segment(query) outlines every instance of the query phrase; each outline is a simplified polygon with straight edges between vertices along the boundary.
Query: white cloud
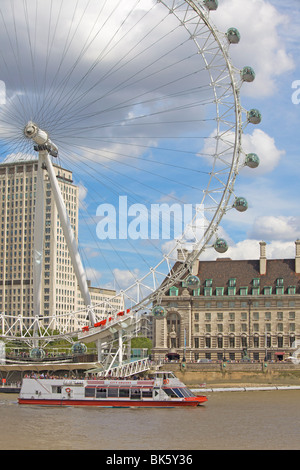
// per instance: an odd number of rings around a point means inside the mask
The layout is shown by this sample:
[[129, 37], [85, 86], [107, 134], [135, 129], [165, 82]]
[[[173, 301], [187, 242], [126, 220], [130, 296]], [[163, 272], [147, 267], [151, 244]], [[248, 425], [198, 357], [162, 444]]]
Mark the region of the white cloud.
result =
[[[244, 231], [245, 237], [258, 238], [253, 228], [258, 226], [257, 220], [263, 221], [265, 217], [272, 217], [292, 220], [297, 219], [299, 212], [299, 202], [297, 198], [292, 198], [289, 190], [282, 184], [278, 183], [277, 179], [267, 179], [265, 175], [259, 178], [239, 181], [237, 181], [235, 192], [237, 196], [245, 197], [248, 202], [248, 210], [242, 214], [233, 209], [225, 215], [224, 222], [231, 232], [238, 230], [238, 232]], [[291, 233], [290, 240], [295, 234], [294, 229]]]
[[95, 282], [96, 286], [98, 285], [100, 280], [102, 276], [102, 274], [101, 272], [94, 268], [88, 268], [85, 270], [87, 279], [89, 279], [93, 285]]
[[[279, 163], [281, 158], [285, 155], [285, 151], [277, 148], [275, 141], [275, 139], [262, 130], [257, 128], [253, 130], [252, 134], [246, 133], [242, 135], [242, 147], [245, 154], [251, 153], [255, 153], [259, 156], [260, 164], [258, 168], [254, 169], [245, 168], [243, 171], [243, 175], [253, 176], [256, 177], [272, 171]], [[203, 148], [200, 154], [210, 162], [215, 150], [215, 143], [213, 138], [216, 134], [216, 131], [213, 131], [209, 138], [205, 139]], [[227, 133], [226, 138], [226, 142], [234, 142], [235, 137], [235, 133]], [[219, 142], [218, 152], [222, 153], [229, 147], [220, 141]], [[227, 157], [221, 156], [229, 161], [232, 157], [232, 150]], [[240, 163], [244, 163], [243, 159]]]
[[[231, 238], [227, 230], [221, 225], [218, 229], [218, 237], [223, 238], [228, 242], [228, 249], [226, 253], [222, 254], [217, 253], [212, 247], [208, 247], [201, 256], [200, 259], [205, 260], [215, 260], [216, 258], [247, 259], [258, 259], [260, 252], [259, 242], [263, 240], [267, 243], [267, 257], [275, 259], [293, 258], [295, 255], [295, 241], [300, 238], [300, 217], [284, 216], [267, 216], [263, 215], [250, 220], [250, 226], [246, 238], [240, 241], [236, 242]], [[232, 226], [231, 222], [229, 227], [232, 232]]]
[[299, 238], [300, 234], [300, 217], [296, 217], [290, 216], [287, 217], [283, 216], [262, 216], [256, 218], [253, 225], [250, 235], [260, 238], [270, 240], [288, 241]]
[[[262, 240], [257, 240], [247, 239], [239, 242], [228, 249], [227, 256], [233, 259], [259, 259], [260, 250], [259, 243]], [[273, 240], [267, 243], [266, 251], [267, 253], [267, 258], [272, 259], [283, 259], [294, 258], [295, 254], [295, 243], [290, 241], [285, 241]]]
[[134, 284], [137, 279], [139, 279], [139, 269], [136, 268], [132, 270], [122, 270], [118, 268], [117, 268], [113, 270], [114, 277], [116, 283], [120, 289], [125, 289], [129, 287]]
[[253, 171], [247, 170], [247, 174], [256, 176], [271, 172], [279, 163], [281, 158], [285, 155], [285, 151], [277, 148], [275, 143], [275, 139], [260, 129], [255, 129], [251, 134], [244, 134], [242, 142], [243, 149], [247, 155], [247, 153], [255, 153], [259, 156], [260, 160], [260, 164], [258, 168]]
[[[237, 243], [232, 243], [226, 253], [222, 254], [216, 253], [215, 249], [208, 249], [201, 255], [200, 260], [215, 260], [218, 258], [230, 258], [234, 260], [259, 259], [260, 253], [260, 247], [259, 243], [262, 239], [246, 239]], [[266, 249], [268, 259], [287, 259], [295, 257], [295, 241], [287, 241], [273, 240], [268, 242]]]
[[241, 36], [241, 40], [238, 46], [232, 47], [230, 53], [233, 59], [235, 65], [241, 68], [246, 65], [252, 66], [256, 73], [256, 79], [251, 85], [243, 87], [243, 91], [250, 96], [269, 96], [275, 93], [278, 89], [277, 82], [278, 76], [294, 69], [294, 62], [292, 57], [286, 50], [284, 39], [280, 34], [281, 28], [287, 28], [289, 23], [292, 23], [292, 18], [289, 18], [287, 14], [283, 14], [268, 1], [264, 0], [223, 0], [213, 18], [213, 20], [221, 30], [225, 31], [230, 27], [236, 27], [240, 32]]

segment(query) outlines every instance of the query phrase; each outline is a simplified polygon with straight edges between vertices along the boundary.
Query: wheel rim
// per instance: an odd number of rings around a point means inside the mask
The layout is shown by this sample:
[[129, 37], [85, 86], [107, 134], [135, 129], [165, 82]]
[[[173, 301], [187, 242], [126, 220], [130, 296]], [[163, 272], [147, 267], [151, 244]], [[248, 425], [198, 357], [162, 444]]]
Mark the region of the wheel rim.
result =
[[[133, 136], [138, 121], [143, 128], [157, 126], [156, 117], [162, 114], [166, 129], [168, 116], [172, 116], [174, 124], [179, 125], [175, 119], [181, 112], [186, 113], [194, 108], [199, 112], [205, 106], [208, 110], [205, 119], [200, 119], [201, 124], [213, 123], [201, 143], [209, 149], [208, 155], [200, 155], [201, 161], [210, 162], [211, 169], [203, 172], [209, 178], [206, 187], [202, 189], [201, 205], [205, 205], [205, 216], [196, 214], [182, 235], [157, 263], [130, 285], [120, 291], [136, 310], [147, 307], [153, 302], [157, 303], [163, 292], [182, 277], [215, 237], [219, 223], [226, 212], [233, 204], [235, 180], [240, 167], [243, 154], [241, 143], [243, 128], [248, 118], [239, 101], [239, 73], [232, 65], [228, 54], [229, 37], [217, 31], [211, 22], [209, 8], [215, 2], [175, 1], [117, 1], [111, 2], [103, 1], [94, 14], [91, 31], [84, 36], [83, 46], [79, 51], [74, 63], [70, 62], [71, 51], [77, 40], [76, 33], [82, 30], [83, 18], [91, 20], [91, 12], [96, 2], [79, 2], [70, 10], [71, 26], [65, 30], [62, 41], [60, 27], [66, 8], [61, 1], [56, 9], [51, 1], [43, 2], [43, 12], [48, 11], [49, 25], [43, 34], [39, 20], [42, 14], [41, 2], [36, 1], [34, 11], [30, 10], [29, 2], [16, 1], [11, 2], [4, 17], [4, 6], [1, 10], [1, 17], [12, 53], [11, 64], [6, 55], [2, 54], [1, 59], [9, 94], [6, 107], [1, 111], [1, 127], [0, 140], [4, 142], [3, 153], [32, 152], [22, 134], [24, 126], [28, 120], [38, 121], [40, 127], [45, 128], [62, 153], [61, 160], [68, 164], [79, 165], [69, 155], [71, 151], [84, 159], [84, 150], [88, 151], [89, 161], [93, 160], [97, 145], [90, 148], [83, 147], [89, 141], [102, 146], [102, 168], [106, 168], [103, 162], [114, 158], [116, 147], [121, 144], [127, 148], [134, 146], [141, 157], [143, 147], [154, 149], [162, 142], [168, 142], [167, 135], [156, 135], [154, 141], [149, 132], [144, 134], [138, 145]], [[179, 82], [196, 72], [192, 67], [193, 61], [186, 61], [186, 55], [178, 58], [174, 52], [183, 44], [180, 26], [185, 32], [184, 48], [181, 53], [186, 50], [187, 37], [193, 45], [193, 59], [197, 54], [202, 60], [202, 69], [197, 77], [202, 77], [205, 70], [208, 78], [203, 87], [206, 93], [210, 89], [209, 97], [201, 92], [201, 87], [195, 88], [195, 101], [190, 100], [193, 93], [184, 94], [184, 88], [180, 86], [173, 88], [174, 83]], [[153, 45], [163, 50], [147, 66], [141, 62], [138, 75], [125, 74], [128, 64], [139, 63], [139, 57], [153, 51]], [[151, 12], [164, 12], [162, 20], [156, 23], [156, 16], [151, 17], [150, 25], [144, 34], [140, 52], [132, 41], [145, 19], [149, 20]], [[105, 36], [115, 20], [115, 30], [99, 53], [88, 62], [88, 54], [94, 52], [94, 46], [99, 45], [98, 38], [97, 20], [101, 21], [101, 31]], [[95, 124], [93, 120], [95, 116], [102, 120], [100, 127], [105, 130], [132, 126], [131, 134], [113, 139], [105, 132], [97, 137], [99, 122]], [[107, 63], [101, 82], [97, 77], [102, 63], [120, 49], [125, 37], [130, 43], [120, 57], [114, 57], [115, 62]], [[117, 102], [116, 95], [122, 90], [137, 88], [143, 84], [145, 88]], [[169, 69], [176, 70], [177, 75], [163, 84], [167, 68], [162, 62], [170, 57]], [[159, 87], [145, 85], [150, 77], [154, 80], [159, 73], [161, 81]], [[60, 42], [63, 46], [58, 63], [54, 63], [54, 50], [58, 48]], [[197, 119], [184, 124], [187, 138], [189, 127], [194, 130]], [[75, 78], [75, 71], [80, 68], [87, 59], [87, 69]], [[177, 259], [178, 249], [184, 260], [170, 273]], [[190, 72], [180, 75], [179, 71], [182, 64], [186, 65]], [[43, 56], [39, 49], [42, 37], [46, 45]], [[25, 30], [26, 44], [22, 44], [20, 31]], [[103, 87], [108, 87], [99, 99], [99, 84]], [[134, 110], [139, 107], [143, 110], [138, 114], [127, 117]], [[114, 83], [118, 73], [124, 75], [122, 85], [120, 80]], [[124, 112], [121, 119], [115, 119], [115, 112]], [[86, 119], [89, 134], [81, 123], [82, 119]], [[160, 109], [161, 104], [169, 99], [171, 104]], [[159, 90], [161, 94], [155, 99], [150, 96]], [[152, 65], [160, 61], [159, 72]], [[149, 112], [142, 114], [150, 100]], [[31, 71], [31, 78], [27, 83], [27, 70]], [[187, 243], [191, 233], [195, 236], [191, 243]], [[214, 118], [210, 113], [214, 105], [216, 110]], [[201, 225], [201, 235], [197, 233], [199, 221]], [[121, 7], [126, 4], [126, 8], [120, 17]], [[130, 37], [130, 20], [134, 33]], [[178, 36], [177, 43], [173, 43], [175, 36], [174, 30]], [[97, 89], [98, 94], [96, 100], [93, 91]], [[192, 79], [188, 86], [196, 85]], [[106, 11], [106, 19], [100, 16]], [[164, 30], [164, 21], [169, 25]], [[39, 65], [43, 71], [36, 71]], [[25, 65], [26, 60], [29, 65], [28, 70]], [[216, 142], [212, 150], [211, 142]], [[133, 16], [141, 10], [138, 17]], [[147, 69], [147, 76], [142, 73]], [[107, 99], [113, 97], [112, 103]], [[97, 108], [101, 101], [101, 109]]]

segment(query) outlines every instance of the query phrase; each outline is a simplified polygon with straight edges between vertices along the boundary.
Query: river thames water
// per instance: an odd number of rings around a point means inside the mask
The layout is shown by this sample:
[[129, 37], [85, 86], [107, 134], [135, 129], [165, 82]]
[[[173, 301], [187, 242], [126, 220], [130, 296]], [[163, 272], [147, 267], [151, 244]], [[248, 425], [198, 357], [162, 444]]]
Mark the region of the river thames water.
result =
[[115, 408], [55, 407], [40, 407], [32, 405], [17, 405], [17, 395], [0, 394], [0, 409], [1, 429], [0, 450], [7, 450], [123, 450], [279, 450], [300, 450], [300, 391], [284, 391], [217, 392], [207, 393], [208, 401], [204, 406], [193, 409], [174, 408], [170, 409]]

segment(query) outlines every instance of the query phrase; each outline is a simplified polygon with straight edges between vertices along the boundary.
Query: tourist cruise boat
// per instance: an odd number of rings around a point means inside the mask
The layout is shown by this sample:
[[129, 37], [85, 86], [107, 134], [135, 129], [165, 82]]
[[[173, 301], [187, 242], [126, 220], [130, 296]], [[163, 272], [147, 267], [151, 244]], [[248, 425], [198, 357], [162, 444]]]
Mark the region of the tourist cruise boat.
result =
[[171, 372], [155, 372], [153, 379], [148, 380], [139, 378], [134, 380], [109, 378], [99, 379], [101, 378], [79, 380], [75, 379], [69, 380], [61, 378], [54, 378], [32, 377], [23, 379], [19, 399], [20, 404], [48, 405], [61, 406], [91, 406], [114, 407], [176, 407], [181, 406], [194, 407], [202, 404], [207, 401], [207, 396], [196, 396]]

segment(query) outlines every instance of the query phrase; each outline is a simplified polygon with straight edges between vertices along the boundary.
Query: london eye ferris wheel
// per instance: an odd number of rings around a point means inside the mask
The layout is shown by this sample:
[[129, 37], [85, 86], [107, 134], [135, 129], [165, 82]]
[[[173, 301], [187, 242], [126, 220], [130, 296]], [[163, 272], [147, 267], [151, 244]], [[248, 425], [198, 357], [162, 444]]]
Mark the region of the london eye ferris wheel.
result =
[[[213, 24], [213, 15], [217, 15], [218, 0], [2, 0], [0, 7], [1, 39], [0, 61], [1, 79], [6, 85], [6, 100], [0, 107], [0, 156], [21, 159], [33, 154], [40, 163], [37, 175], [33, 253], [34, 310], [32, 316], [7, 311], [2, 313], [2, 338], [16, 338], [13, 317], [26, 324], [25, 332], [16, 336], [27, 341], [31, 328], [39, 339], [48, 340], [53, 337], [36, 327], [44, 316], [41, 310], [41, 288], [42, 266], [43, 240], [43, 172], [47, 171], [75, 272], [90, 323], [97, 324], [105, 319], [94, 314], [86, 284], [86, 269], [92, 246], [101, 284], [115, 287], [117, 296], [122, 296], [134, 319], [142, 309], [158, 316], [165, 313], [160, 307], [161, 296], [176, 282], [184, 279], [191, 285], [199, 281], [190, 273], [192, 264], [206, 250], [227, 251], [227, 241], [218, 235], [219, 223], [228, 210], [246, 211], [248, 205], [244, 195], [235, 194], [234, 184], [242, 166], [256, 168], [260, 161], [256, 154], [244, 154], [242, 138], [245, 125], [259, 123], [262, 117], [257, 109], [245, 110], [240, 101], [240, 90], [243, 84], [254, 80], [255, 73], [248, 63], [240, 70], [233, 65], [230, 58], [230, 47], [236, 47], [240, 39], [240, 32], [230, 24], [226, 32], [219, 31]], [[158, 227], [149, 227], [144, 237], [140, 236], [144, 209], [164, 204], [194, 207], [194, 212], [184, 221], [181, 232], [165, 240], [160, 239]], [[70, 226], [53, 168], [53, 162], [71, 170], [75, 182], [88, 194], [81, 206], [79, 237], [79, 250]], [[98, 207], [116, 207], [125, 195], [127, 206], [134, 207], [139, 214], [135, 221], [135, 236], [121, 233], [120, 218], [115, 219], [117, 237], [99, 237], [96, 229], [99, 217]], [[82, 226], [93, 238], [86, 242], [82, 252], [80, 244]], [[64, 321], [58, 337], [72, 334]], [[59, 311], [51, 314], [46, 323], [50, 326], [53, 318], [58, 325]], [[118, 313], [109, 305], [110, 318]], [[70, 312], [68, 316], [76, 318], [77, 312]]]

